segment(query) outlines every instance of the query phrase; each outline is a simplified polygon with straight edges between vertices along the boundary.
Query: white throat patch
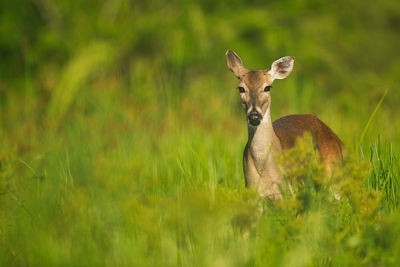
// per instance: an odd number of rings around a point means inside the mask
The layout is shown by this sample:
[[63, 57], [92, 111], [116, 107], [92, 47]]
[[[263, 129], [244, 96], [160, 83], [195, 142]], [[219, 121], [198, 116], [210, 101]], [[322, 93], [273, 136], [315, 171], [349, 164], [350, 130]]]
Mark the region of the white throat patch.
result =
[[261, 122], [262, 123], [264, 123], [268, 121], [269, 120], [270, 112], [270, 107], [268, 107], [265, 113], [264, 115], [263, 113], [263, 118]]

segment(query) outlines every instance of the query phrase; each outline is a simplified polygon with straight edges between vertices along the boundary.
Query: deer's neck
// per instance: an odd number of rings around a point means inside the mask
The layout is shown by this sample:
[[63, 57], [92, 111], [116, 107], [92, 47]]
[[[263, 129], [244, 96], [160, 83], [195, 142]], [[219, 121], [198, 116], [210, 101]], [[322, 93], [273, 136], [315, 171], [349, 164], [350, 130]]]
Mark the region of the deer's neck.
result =
[[272, 125], [269, 107], [261, 122], [256, 128], [248, 124], [248, 141], [244, 157], [244, 167], [247, 186], [258, 190], [261, 195], [263, 196], [275, 198], [279, 195], [280, 196], [278, 184], [281, 182], [281, 173], [275, 160], [275, 156], [280, 153], [281, 149], [280, 143], [278, 138], [276, 135]]

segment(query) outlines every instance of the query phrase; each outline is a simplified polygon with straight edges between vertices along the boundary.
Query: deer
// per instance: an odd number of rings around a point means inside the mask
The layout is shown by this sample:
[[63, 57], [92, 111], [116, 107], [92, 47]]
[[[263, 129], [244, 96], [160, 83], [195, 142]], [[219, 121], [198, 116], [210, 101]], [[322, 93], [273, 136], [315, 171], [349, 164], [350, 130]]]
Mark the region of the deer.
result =
[[295, 58], [291, 56], [285, 56], [274, 61], [268, 69], [260, 70], [251, 70], [244, 67], [241, 58], [234, 52], [229, 49], [226, 53], [227, 66], [239, 80], [238, 89], [242, 105], [247, 118], [248, 138], [243, 155], [243, 168], [246, 187], [257, 191], [262, 198], [267, 199], [278, 200], [282, 198], [280, 189], [283, 184], [283, 174], [276, 161], [276, 156], [281, 155], [283, 151], [294, 147], [297, 139], [301, 137], [307, 132], [311, 134], [314, 146], [329, 173], [333, 163], [343, 159], [344, 144], [330, 128], [313, 114], [295, 114], [282, 117], [272, 122], [270, 113], [272, 84], [274, 80], [284, 79], [292, 72]]

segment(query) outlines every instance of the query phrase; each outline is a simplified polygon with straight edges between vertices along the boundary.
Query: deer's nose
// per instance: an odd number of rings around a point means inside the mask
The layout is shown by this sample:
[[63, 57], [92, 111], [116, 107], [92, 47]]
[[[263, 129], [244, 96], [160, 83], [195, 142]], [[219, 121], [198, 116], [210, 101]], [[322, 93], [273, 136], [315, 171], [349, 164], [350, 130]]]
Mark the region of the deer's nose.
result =
[[255, 111], [253, 111], [248, 115], [248, 119], [251, 125], [253, 126], [257, 126], [259, 125], [262, 118], [262, 115], [259, 113]]

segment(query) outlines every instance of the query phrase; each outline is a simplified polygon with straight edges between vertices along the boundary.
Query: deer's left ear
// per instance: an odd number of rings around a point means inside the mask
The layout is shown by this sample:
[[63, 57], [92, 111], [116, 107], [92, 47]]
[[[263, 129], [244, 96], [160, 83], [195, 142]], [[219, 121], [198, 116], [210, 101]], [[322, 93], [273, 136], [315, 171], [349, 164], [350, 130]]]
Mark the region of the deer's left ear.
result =
[[291, 56], [285, 56], [273, 62], [268, 72], [273, 80], [276, 79], [283, 79], [285, 78], [292, 72], [295, 58]]
[[233, 72], [235, 76], [239, 78], [247, 72], [248, 70], [244, 67], [242, 62], [240, 58], [234, 51], [228, 50], [225, 55], [226, 55], [227, 63], [229, 69]]

